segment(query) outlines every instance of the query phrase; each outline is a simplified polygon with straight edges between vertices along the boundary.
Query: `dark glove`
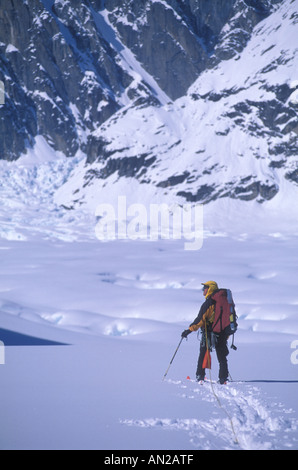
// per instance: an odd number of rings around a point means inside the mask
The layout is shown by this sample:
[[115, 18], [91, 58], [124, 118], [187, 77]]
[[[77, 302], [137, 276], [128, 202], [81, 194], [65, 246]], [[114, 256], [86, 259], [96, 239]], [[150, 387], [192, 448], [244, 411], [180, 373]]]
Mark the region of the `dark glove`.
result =
[[187, 338], [187, 337], [191, 332], [192, 331], [188, 329], [184, 331], [183, 331], [181, 335], [182, 338]]

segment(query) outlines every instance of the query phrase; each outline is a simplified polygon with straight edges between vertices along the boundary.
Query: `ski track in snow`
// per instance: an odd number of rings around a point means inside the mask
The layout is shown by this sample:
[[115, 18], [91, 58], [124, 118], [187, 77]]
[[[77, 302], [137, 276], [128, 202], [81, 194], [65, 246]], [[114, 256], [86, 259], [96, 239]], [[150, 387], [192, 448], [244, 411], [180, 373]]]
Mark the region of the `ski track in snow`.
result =
[[[260, 389], [254, 386], [238, 383], [234, 386], [231, 382], [225, 386], [214, 384], [213, 388], [221, 405], [217, 401], [208, 382], [202, 385], [193, 381], [185, 383], [168, 379], [167, 383], [178, 387], [181, 399], [193, 400], [201, 403], [194, 406], [195, 414], [201, 414], [206, 404], [212, 404], [208, 408], [210, 415], [202, 419], [198, 418], [175, 419], [169, 418], [153, 418], [133, 420], [123, 420], [122, 424], [129, 426], [136, 426], [142, 428], [161, 428], [167, 431], [183, 431], [188, 434], [191, 445], [200, 450], [215, 450], [219, 448], [227, 450], [269, 450], [297, 448], [298, 438], [292, 437], [291, 432], [297, 433], [298, 420], [290, 417], [292, 410], [285, 410], [282, 404], [271, 402], [272, 410], [262, 399]], [[235, 433], [233, 432], [232, 423]]]

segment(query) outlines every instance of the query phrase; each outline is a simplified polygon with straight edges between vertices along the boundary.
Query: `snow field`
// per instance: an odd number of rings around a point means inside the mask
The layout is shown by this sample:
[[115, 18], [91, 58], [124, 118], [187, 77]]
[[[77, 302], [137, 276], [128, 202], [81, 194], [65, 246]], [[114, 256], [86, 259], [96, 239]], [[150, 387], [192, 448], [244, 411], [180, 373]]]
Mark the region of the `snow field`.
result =
[[[194, 253], [185, 251], [182, 242], [117, 241], [104, 243], [94, 240], [70, 243], [33, 237], [26, 241], [1, 240], [0, 297], [1, 326], [6, 329], [33, 336], [65, 343], [70, 346], [5, 346], [6, 362], [0, 369], [1, 380], [8, 385], [2, 392], [0, 411], [3, 420], [0, 439], [0, 448], [164, 449], [296, 449], [298, 436], [297, 395], [297, 366], [291, 363], [291, 344], [298, 336], [296, 314], [297, 296], [294, 288], [297, 282], [297, 274], [292, 262], [297, 242], [295, 237], [229, 237], [212, 235], [205, 239], [203, 248]], [[236, 303], [240, 327], [236, 337], [237, 352], [231, 351], [229, 358], [231, 376], [236, 382], [223, 387], [215, 385], [216, 392], [232, 419], [239, 445], [234, 443], [229, 420], [213, 396], [208, 383], [201, 386], [185, 379], [189, 375], [194, 378], [199, 345], [195, 333], [183, 342], [164, 383], [162, 379], [182, 332], [195, 317], [202, 300], [200, 283], [213, 278], [232, 289]], [[212, 354], [212, 379], [217, 380], [217, 360]]]

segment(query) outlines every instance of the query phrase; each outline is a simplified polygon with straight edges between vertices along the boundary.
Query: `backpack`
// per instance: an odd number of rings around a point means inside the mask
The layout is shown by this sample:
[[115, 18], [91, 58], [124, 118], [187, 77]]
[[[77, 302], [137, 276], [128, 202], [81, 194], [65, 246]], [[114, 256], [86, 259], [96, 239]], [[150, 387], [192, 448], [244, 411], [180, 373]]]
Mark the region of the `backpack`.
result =
[[232, 294], [230, 289], [218, 289], [211, 297], [215, 302], [215, 314], [214, 321], [212, 325], [212, 330], [216, 335], [224, 331], [225, 331], [228, 336], [233, 335], [236, 333], [238, 325], [237, 322], [237, 317], [235, 309], [235, 305], [233, 299]]

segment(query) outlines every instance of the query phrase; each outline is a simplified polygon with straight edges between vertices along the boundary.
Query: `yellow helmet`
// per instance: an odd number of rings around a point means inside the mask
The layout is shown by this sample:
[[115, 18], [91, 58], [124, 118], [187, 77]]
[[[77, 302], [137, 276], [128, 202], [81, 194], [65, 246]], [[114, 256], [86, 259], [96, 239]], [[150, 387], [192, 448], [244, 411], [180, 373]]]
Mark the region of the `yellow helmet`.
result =
[[206, 298], [210, 296], [214, 292], [217, 290], [218, 290], [218, 284], [214, 281], [208, 281], [201, 284], [205, 287], [209, 287], [208, 288], [207, 294], [205, 296]]

